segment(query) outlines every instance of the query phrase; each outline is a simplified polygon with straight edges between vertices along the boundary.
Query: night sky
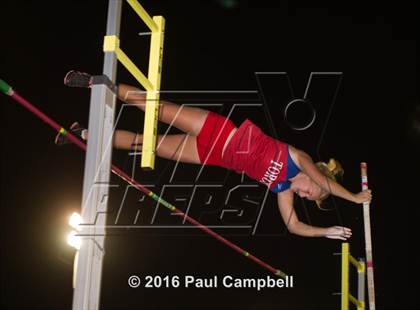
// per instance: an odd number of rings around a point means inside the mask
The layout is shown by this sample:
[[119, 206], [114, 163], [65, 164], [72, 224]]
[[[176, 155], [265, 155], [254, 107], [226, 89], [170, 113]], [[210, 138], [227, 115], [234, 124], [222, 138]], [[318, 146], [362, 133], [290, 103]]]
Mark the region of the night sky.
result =
[[[336, 157], [345, 169], [343, 185], [354, 193], [360, 190], [360, 161], [368, 162], [369, 183], [374, 195], [371, 211], [377, 309], [418, 309], [419, 250], [418, 233], [420, 174], [420, 120], [418, 46], [418, 17], [414, 6], [402, 1], [390, 4], [352, 1], [345, 4], [335, 1], [325, 4], [297, 1], [223, 1], [140, 1], [151, 15], [163, 15], [166, 20], [162, 81], [162, 90], [229, 90], [256, 91], [243, 94], [164, 94], [163, 98], [180, 103], [219, 104], [208, 109], [226, 115], [234, 103], [243, 105], [231, 118], [237, 126], [248, 117], [267, 133], [308, 152], [315, 160]], [[160, 208], [153, 225], [176, 225], [179, 229], [158, 228], [108, 228], [100, 309], [340, 309], [340, 271], [340, 241], [323, 238], [304, 238], [287, 233], [276, 204], [276, 196], [270, 193], [255, 235], [248, 229], [214, 229], [220, 234], [274, 266], [295, 276], [295, 287], [287, 289], [200, 289], [188, 288], [132, 289], [126, 284], [130, 275], [186, 276], [206, 277], [231, 275], [240, 278], [265, 278], [268, 272], [197, 229], [183, 228], [180, 220]], [[80, 210], [83, 183], [84, 153], [72, 145], [58, 147], [53, 143], [56, 132], [5, 95], [0, 95], [1, 134], [1, 304], [3, 309], [70, 309], [72, 302], [72, 270], [74, 250], [66, 244], [65, 236], [70, 229], [67, 222], [70, 213]], [[65, 127], [76, 121], [88, 125], [89, 90], [66, 88], [62, 78], [71, 68], [100, 75], [103, 63], [102, 43], [106, 25], [107, 1], [2, 1], [0, 12], [2, 35], [0, 54], [0, 76], [23, 96]], [[242, 182], [241, 176], [217, 167], [206, 167], [201, 183], [223, 184], [222, 189], [214, 192], [215, 205], [199, 207], [209, 194], [202, 190], [190, 215], [207, 225], [254, 225], [258, 212], [237, 196], [229, 207], [245, 210], [245, 217], [229, 216], [222, 221], [219, 217], [227, 190]], [[313, 203], [296, 200], [296, 210], [301, 220], [319, 226], [343, 225], [352, 228], [351, 251], [355, 257], [365, 256], [362, 207], [340, 199], [334, 199], [331, 212], [318, 210]], [[287, 127], [282, 116], [283, 105], [294, 98], [302, 98], [311, 72], [343, 72], [340, 76], [314, 79], [308, 95], [318, 114], [313, 129], [298, 132]], [[121, 48], [147, 73], [149, 38], [137, 34], [148, 29], [124, 3], [121, 30]], [[141, 215], [136, 225], [149, 225], [155, 204], [133, 190], [128, 192], [119, 225], [131, 225], [138, 209]], [[159, 192], [170, 179], [175, 163], [157, 158], [155, 172], [136, 171], [135, 178], [145, 184], [155, 184], [154, 191]], [[142, 131], [143, 112], [118, 105], [118, 128]], [[108, 224], [112, 226], [124, 195], [125, 184], [113, 175], [110, 183], [119, 185], [110, 191]], [[189, 185], [199, 166], [180, 164], [172, 184]], [[185, 210], [188, 187], [170, 191], [165, 199]], [[127, 172], [133, 167], [133, 159], [126, 152], [115, 150], [112, 161]], [[120, 64], [116, 81], [139, 85]], [[286, 72], [293, 90], [292, 95], [283, 75], [256, 74], [256, 72]], [[265, 190], [260, 186], [245, 194], [259, 198]], [[158, 133], [163, 133], [168, 126], [161, 124]], [[246, 177], [243, 184], [257, 184]]]

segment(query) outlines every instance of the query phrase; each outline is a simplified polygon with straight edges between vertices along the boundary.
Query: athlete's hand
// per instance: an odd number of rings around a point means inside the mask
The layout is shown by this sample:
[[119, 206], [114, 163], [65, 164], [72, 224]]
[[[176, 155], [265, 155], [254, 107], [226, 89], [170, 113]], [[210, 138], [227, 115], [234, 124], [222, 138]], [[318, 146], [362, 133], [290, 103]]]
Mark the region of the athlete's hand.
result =
[[366, 189], [368, 190], [364, 190], [354, 195], [354, 202], [360, 204], [366, 202], [370, 202], [372, 199], [372, 193], [370, 189]]
[[335, 239], [346, 240], [351, 237], [352, 233], [350, 228], [339, 226], [333, 226], [328, 228], [327, 227], [325, 236], [326, 238]]

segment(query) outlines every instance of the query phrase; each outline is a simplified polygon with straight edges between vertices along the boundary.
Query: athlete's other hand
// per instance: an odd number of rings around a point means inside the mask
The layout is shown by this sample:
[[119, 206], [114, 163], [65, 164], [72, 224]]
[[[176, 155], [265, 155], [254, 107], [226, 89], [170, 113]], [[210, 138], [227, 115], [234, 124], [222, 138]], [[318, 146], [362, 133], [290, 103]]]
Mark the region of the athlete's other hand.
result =
[[346, 227], [338, 226], [333, 226], [328, 228], [327, 227], [325, 237], [332, 239], [335, 239], [346, 240], [351, 237], [352, 233], [351, 229]]

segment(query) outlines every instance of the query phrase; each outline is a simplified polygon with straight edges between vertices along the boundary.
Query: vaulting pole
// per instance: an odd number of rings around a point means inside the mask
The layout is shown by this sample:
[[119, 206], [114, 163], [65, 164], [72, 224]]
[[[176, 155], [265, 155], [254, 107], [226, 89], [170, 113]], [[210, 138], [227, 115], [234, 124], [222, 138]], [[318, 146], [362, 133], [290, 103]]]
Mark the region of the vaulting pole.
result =
[[[372, 247], [371, 232], [370, 209], [370, 202], [363, 202], [363, 214], [364, 222], [365, 240], [366, 258], [367, 272], [367, 276], [369, 307], [370, 310], [375, 310], [375, 298], [374, 281], [373, 262]], [[361, 164], [361, 180], [362, 190], [368, 190], [367, 164], [363, 162]]]

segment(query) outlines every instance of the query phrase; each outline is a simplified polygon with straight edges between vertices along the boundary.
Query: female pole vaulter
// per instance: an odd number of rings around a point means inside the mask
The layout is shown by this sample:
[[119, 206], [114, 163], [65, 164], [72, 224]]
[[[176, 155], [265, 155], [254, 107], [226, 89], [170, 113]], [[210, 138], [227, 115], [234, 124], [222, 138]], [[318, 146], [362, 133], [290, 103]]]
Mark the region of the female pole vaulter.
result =
[[[277, 195], [278, 206], [282, 217], [291, 233], [307, 237], [324, 237], [345, 240], [352, 235], [350, 228], [340, 226], [324, 227], [317, 227], [306, 224], [299, 220], [293, 206], [293, 194], [312, 201], [316, 201], [318, 205], [331, 194], [358, 204], [372, 200], [371, 190], [364, 190], [358, 193], [352, 193], [336, 182], [335, 175], [343, 172], [339, 163], [332, 160], [327, 164], [321, 162], [315, 164], [307, 153], [281, 141], [274, 139], [263, 133], [261, 129], [247, 119], [238, 127], [230, 120], [216, 113], [195, 107], [180, 105], [167, 101], [161, 100], [159, 110], [159, 120], [184, 132], [183, 134], [163, 135], [158, 135], [157, 139], [156, 156], [185, 163], [219, 166], [239, 173], [244, 172], [248, 176], [266, 186]], [[118, 149], [141, 151], [143, 138], [142, 134], [121, 130], [115, 130], [113, 140], [113, 146]], [[118, 98], [127, 104], [134, 105], [144, 112], [146, 104], [146, 93], [134, 87], [123, 84], [118, 84]], [[89, 74], [71, 70], [65, 77], [65, 84], [74, 87], [87, 87], [91, 85], [92, 78]], [[74, 123], [71, 127], [72, 131], [86, 140], [88, 136], [87, 130]], [[56, 144], [63, 144], [66, 140], [62, 134], [58, 134], [56, 138]]]

